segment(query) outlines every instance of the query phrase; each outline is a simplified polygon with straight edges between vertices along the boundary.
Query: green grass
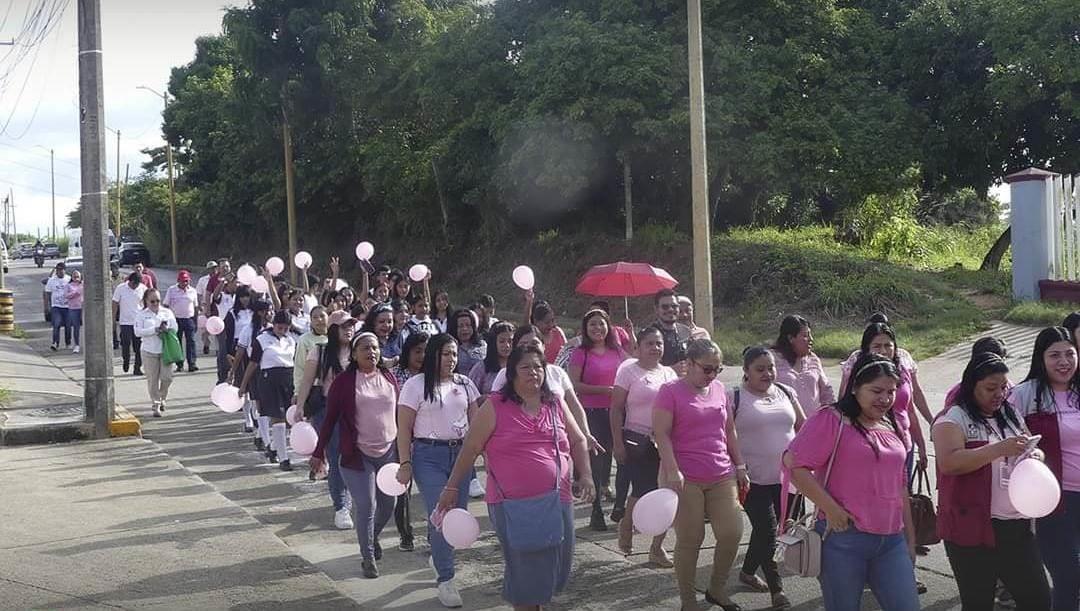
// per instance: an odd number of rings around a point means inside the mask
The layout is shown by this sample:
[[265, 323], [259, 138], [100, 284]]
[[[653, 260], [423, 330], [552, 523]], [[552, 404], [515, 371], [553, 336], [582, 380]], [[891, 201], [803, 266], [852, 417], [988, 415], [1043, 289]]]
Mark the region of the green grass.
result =
[[1065, 317], [1072, 312], [1080, 311], [1080, 304], [1070, 303], [1035, 302], [1022, 302], [1014, 305], [1005, 315], [1004, 320], [1015, 323], [1037, 326], [1049, 326], [1060, 325]]
[[24, 329], [20, 325], [15, 325], [10, 335], [13, 339], [25, 339], [29, 336]]
[[0, 386], [0, 405], [5, 405], [9, 403], [11, 399], [12, 394], [10, 390], [5, 387]]

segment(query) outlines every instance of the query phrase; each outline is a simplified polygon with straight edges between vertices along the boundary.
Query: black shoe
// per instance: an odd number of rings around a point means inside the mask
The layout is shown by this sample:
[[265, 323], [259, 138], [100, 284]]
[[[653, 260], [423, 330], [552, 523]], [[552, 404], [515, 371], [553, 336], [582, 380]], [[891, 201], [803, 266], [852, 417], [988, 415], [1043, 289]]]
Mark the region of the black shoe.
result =
[[279, 467], [282, 471], [294, 471], [290, 461], [287, 459], [280, 462]]
[[136, 367], [133, 372], [134, 377], [135, 376], [140, 376], [144, 375], [140, 367]]
[[611, 521], [616, 523], [622, 520], [625, 515], [625, 508], [614, 508], [612, 512], [610, 517]]
[[[254, 445], [256, 450], [262, 452], [266, 450], [265, 444], [260, 437], [254, 437]], [[252, 432], [250, 428], [244, 429], [248, 432]]]
[[273, 449], [268, 449], [265, 454], [267, 458], [270, 463], [278, 463], [278, 458], [276, 453]]
[[376, 561], [381, 560], [383, 555], [383, 551], [379, 542], [380, 541], [374, 541], [374, 557]]
[[604, 532], [608, 531], [608, 525], [607, 525], [602, 512], [594, 511], [591, 516], [589, 526], [591, 530], [598, 532]]
[[362, 573], [365, 578], [373, 579], [379, 577], [379, 573], [378, 568], [374, 561], [370, 561], [364, 560], [362, 563]]
[[189, 365], [188, 367], [188, 371], [191, 372], [195, 372], [199, 371], [199, 368], [198, 367], [193, 365]]
[[209, 353], [209, 346], [207, 345], [205, 345], [203, 349], [203, 355], [208, 355]]
[[928, 546], [918, 546], [917, 545], [916, 550], [917, 555], [921, 556], [925, 556], [929, 553], [930, 549]]
[[50, 349], [54, 352], [56, 352], [58, 349], [58, 345], [54, 343], [50, 345]]
[[175, 370], [176, 374], [177, 373], [183, 372], [184, 368], [183, 369], [183, 365], [178, 365]]
[[122, 366], [122, 370], [124, 373], [128, 373], [130, 369], [130, 364], [125, 362]]
[[720, 602], [714, 598], [712, 596], [707, 590], [705, 593], [705, 600], [712, 605], [718, 606], [724, 611], [742, 611], [741, 606], [733, 602], [725, 604]]
[[398, 550], [404, 552], [414, 552], [415, 548], [413, 540], [407, 539], [402, 538], [399, 543]]
[[917, 593], [920, 595], [925, 594], [928, 590], [926, 585], [922, 581], [916, 580]]
[[253, 433], [253, 428], [249, 426], [245, 423], [243, 427], [242, 428], [243, 433], [244, 433], [248, 434]]

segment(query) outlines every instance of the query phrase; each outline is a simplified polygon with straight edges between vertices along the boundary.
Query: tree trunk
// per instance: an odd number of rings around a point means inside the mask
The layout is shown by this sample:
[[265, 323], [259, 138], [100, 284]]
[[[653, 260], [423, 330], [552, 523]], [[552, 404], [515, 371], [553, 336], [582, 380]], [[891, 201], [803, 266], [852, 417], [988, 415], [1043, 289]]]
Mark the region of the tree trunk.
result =
[[982, 261], [980, 268], [982, 270], [999, 270], [1001, 261], [1007, 251], [1011, 245], [1011, 225], [1001, 235], [995, 242]]

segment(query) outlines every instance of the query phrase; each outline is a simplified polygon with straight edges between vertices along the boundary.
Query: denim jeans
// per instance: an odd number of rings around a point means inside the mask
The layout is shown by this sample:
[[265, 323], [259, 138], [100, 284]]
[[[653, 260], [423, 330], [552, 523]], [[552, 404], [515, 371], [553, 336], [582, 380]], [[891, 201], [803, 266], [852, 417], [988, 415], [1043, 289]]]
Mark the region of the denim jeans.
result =
[[69, 309], [65, 307], [52, 306], [50, 314], [52, 329], [52, 344], [58, 345], [60, 337], [60, 329], [63, 328], [65, 342], [66, 346], [71, 344], [71, 329], [68, 321]]
[[[339, 461], [340, 457], [339, 446], [339, 429], [335, 427], [325, 449], [325, 457], [328, 467], [328, 484], [329, 492], [335, 511], [352, 505], [342, 477]], [[325, 417], [326, 411], [325, 407], [312, 416], [312, 423], [316, 431], [320, 430]], [[314, 387], [311, 392], [321, 392], [321, 387]]]
[[[820, 582], [826, 611], [860, 611], [864, 584], [869, 585], [882, 611], [918, 611], [920, 607], [914, 576], [914, 567], [909, 554], [904, 534], [879, 535], [858, 531], [852, 523], [844, 532], [829, 532], [822, 545]], [[816, 527], [818, 533], [825, 533], [825, 520], [819, 520]]]
[[364, 471], [359, 471], [343, 466], [341, 468], [342, 477], [352, 498], [355, 511], [355, 524], [358, 542], [363, 560], [374, 561], [374, 545], [383, 529], [394, 513], [395, 499], [378, 490], [376, 483], [376, 474], [381, 467], [388, 463], [396, 461], [396, 450], [392, 447], [383, 456], [375, 458], [366, 455], [362, 456]]
[[1037, 520], [1036, 532], [1041, 555], [1052, 581], [1053, 611], [1074, 611], [1080, 607], [1080, 492], [1062, 491], [1063, 511], [1059, 514], [1052, 514]]
[[68, 310], [67, 323], [71, 333], [75, 347], [80, 345], [80, 340], [82, 321], [82, 308], [72, 308]]
[[[425, 504], [426, 514], [428, 518], [435, 509], [442, 491], [446, 484], [455, 462], [460, 453], [461, 447], [438, 446], [422, 442], [414, 442], [412, 449], [412, 461], [414, 477], [419, 488]], [[434, 529], [429, 520], [428, 525], [429, 539], [433, 561], [437, 574], [437, 582], [441, 583], [454, 578], [454, 551], [444, 538], [441, 532]], [[458, 507], [466, 509], [469, 497], [466, 489], [458, 493]]]
[[196, 318], [177, 318], [178, 332], [178, 336], [185, 349], [186, 358], [189, 368], [196, 366], [196, 360], [195, 337], [197, 326]]

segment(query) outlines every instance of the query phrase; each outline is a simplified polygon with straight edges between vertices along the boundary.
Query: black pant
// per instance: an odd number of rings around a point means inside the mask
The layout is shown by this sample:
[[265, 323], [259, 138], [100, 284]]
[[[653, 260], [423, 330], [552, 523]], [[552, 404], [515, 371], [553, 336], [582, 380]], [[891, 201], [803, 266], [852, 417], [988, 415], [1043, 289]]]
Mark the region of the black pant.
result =
[[[777, 517], [780, 513], [780, 502], [781, 484], [761, 485], [751, 483], [744, 504], [744, 509], [750, 521], [752, 530], [742, 569], [743, 573], [753, 575], [760, 567], [772, 594], [783, 590], [777, 563], [774, 558], [778, 525]], [[791, 507], [794, 495], [789, 495], [789, 507]]]
[[[189, 368], [196, 367], [196, 354], [195, 337], [197, 326], [197, 322], [195, 318], [178, 318], [178, 336], [185, 349], [186, 358]], [[182, 367], [182, 362], [176, 366]]]
[[413, 482], [410, 481], [406, 492], [397, 497], [394, 514], [396, 527], [402, 542], [412, 543], [414, 539], [413, 530], [411, 523], [410, 500], [412, 492]]
[[612, 456], [611, 452], [612, 444], [609, 410], [605, 409], [585, 408], [586, 414], [590, 430], [592, 434], [605, 451], [591, 456], [590, 461], [596, 494], [593, 504], [593, 513], [602, 512], [601, 506], [602, 498], [602, 491], [609, 486], [612, 462]]
[[993, 519], [992, 523], [996, 544], [993, 548], [978, 546], [961, 546], [945, 540], [945, 549], [958, 586], [963, 611], [980, 611], [993, 609], [996, 584], [1000, 579], [1014, 599], [1018, 611], [1048, 611], [1051, 607], [1050, 589], [1043, 566], [1042, 559], [1028, 520], [1003, 520]]
[[141, 370], [142, 361], [141, 356], [141, 338], [135, 334], [133, 325], [120, 325], [120, 338], [123, 368], [126, 373], [129, 368], [132, 349], [134, 352], [134, 366], [136, 370]]

